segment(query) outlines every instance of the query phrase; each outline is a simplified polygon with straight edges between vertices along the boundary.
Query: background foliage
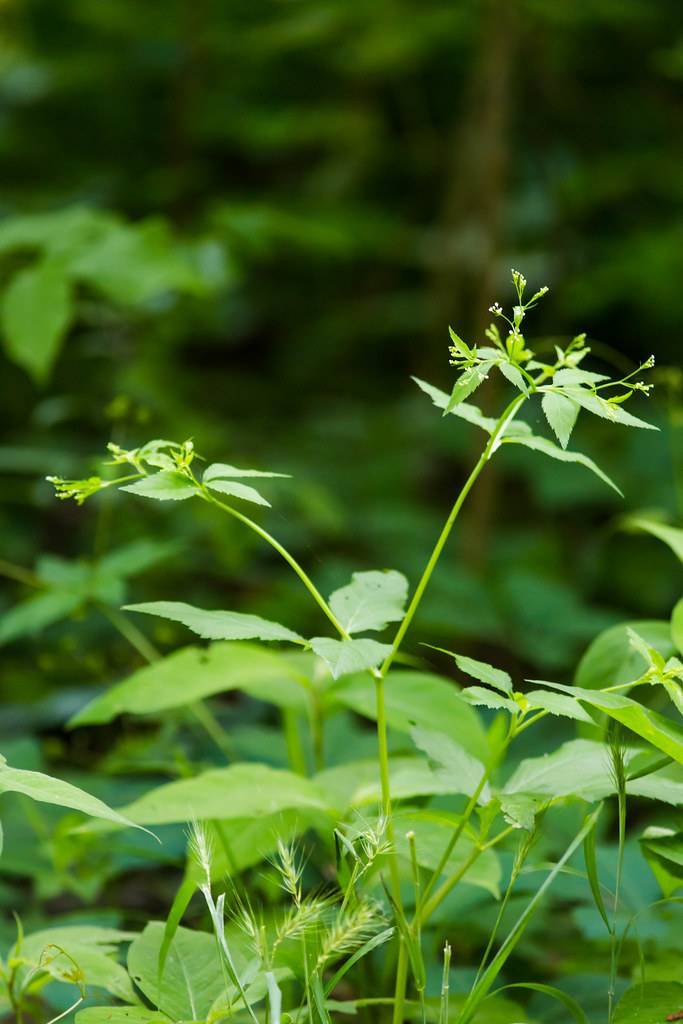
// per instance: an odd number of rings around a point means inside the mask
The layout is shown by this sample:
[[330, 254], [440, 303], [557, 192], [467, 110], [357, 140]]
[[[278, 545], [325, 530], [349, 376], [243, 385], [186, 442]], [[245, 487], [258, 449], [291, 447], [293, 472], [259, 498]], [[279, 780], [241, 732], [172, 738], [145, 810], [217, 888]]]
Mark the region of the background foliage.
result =
[[[680, 337], [683, 14], [675, 0], [518, 1], [298, 0], [294, 3], [186, 0], [155, 4], [7, 0], [1, 6], [0, 120], [3, 439], [0, 449], [3, 611], [67, 579], [59, 607], [2, 619], [1, 746], [14, 766], [51, 768], [118, 806], [131, 801], [151, 777], [183, 776], [192, 757], [216, 760], [201, 733], [183, 721], [67, 732], [63, 723], [91, 697], [142, 664], [98, 607], [178, 593], [203, 607], [236, 607], [293, 623], [307, 636], [317, 626], [300, 590], [250, 537], [201, 509], [194, 517], [140, 501], [122, 517], [118, 498], [78, 508], [52, 500], [45, 474], [79, 475], [109, 439], [130, 447], [151, 436], [193, 437], [204, 455], [293, 473], [268, 523], [309, 567], [324, 593], [345, 582], [353, 569], [392, 566], [415, 581], [446, 507], [477, 451], [473, 431], [441, 421], [408, 378], [412, 373], [450, 388], [446, 326], [452, 322], [465, 337], [480, 338], [491, 301], [507, 298], [509, 266], [521, 266], [532, 284], [552, 286], [534, 321], [547, 346], [587, 328], [597, 360], [619, 370], [656, 352], [655, 396], [635, 410], [660, 424], [660, 435], [603, 430], [583, 416], [576, 441], [623, 486], [625, 503], [577, 468], [544, 464], [533, 472], [530, 452], [506, 452], [469, 506], [421, 611], [421, 638], [490, 659], [514, 672], [569, 681], [578, 657], [600, 629], [627, 619], [666, 619], [680, 592], [680, 564], [656, 539], [622, 529], [622, 516], [641, 509], [680, 524], [683, 490]], [[98, 906], [123, 906], [126, 926], [166, 912], [175, 884], [172, 837], [150, 888], [142, 856], [54, 835], [50, 813], [17, 822], [3, 861], [0, 900], [33, 925]], [[224, 699], [217, 709], [246, 760], [269, 741], [273, 764], [286, 761], [283, 744], [260, 704]], [[154, 628], [154, 641], [166, 652], [184, 636], [168, 624]], [[92, 573], [84, 560], [107, 556], [115, 560]], [[495, 385], [485, 385], [483, 406], [495, 404]], [[449, 674], [452, 665], [435, 654], [430, 663]]]

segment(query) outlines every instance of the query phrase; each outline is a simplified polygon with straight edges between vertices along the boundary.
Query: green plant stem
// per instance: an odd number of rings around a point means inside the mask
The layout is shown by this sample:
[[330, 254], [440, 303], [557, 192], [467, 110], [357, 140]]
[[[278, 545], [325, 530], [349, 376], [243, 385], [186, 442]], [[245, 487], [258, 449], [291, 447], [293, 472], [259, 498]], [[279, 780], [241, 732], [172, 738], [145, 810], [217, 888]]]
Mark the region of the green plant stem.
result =
[[282, 719], [290, 767], [297, 774], [304, 776], [308, 775], [306, 756], [300, 733], [297, 713], [291, 708], [283, 707], [282, 712]]
[[207, 489], [203, 488], [200, 492], [200, 496], [206, 501], [214, 505], [244, 524], [274, 548], [294, 571], [325, 615], [343, 638], [349, 640], [350, 636], [336, 617], [318, 589], [300, 564], [279, 541], [257, 523], [249, 517], [214, 497]]

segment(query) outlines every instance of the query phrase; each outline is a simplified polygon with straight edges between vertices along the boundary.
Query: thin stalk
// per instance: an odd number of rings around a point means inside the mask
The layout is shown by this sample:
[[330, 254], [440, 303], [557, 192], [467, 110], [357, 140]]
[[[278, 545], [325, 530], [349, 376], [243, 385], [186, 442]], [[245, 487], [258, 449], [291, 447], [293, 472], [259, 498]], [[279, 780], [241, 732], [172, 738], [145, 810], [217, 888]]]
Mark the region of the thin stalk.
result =
[[298, 774], [304, 776], [308, 775], [306, 756], [300, 733], [297, 713], [292, 708], [282, 707], [282, 720], [287, 749], [289, 763], [292, 770]]
[[343, 639], [350, 639], [350, 636], [336, 617], [318, 589], [300, 564], [279, 541], [252, 519], [216, 498], [209, 491], [202, 489], [200, 495], [203, 499], [240, 521], [273, 547], [290, 566], [299, 578], [323, 612]]

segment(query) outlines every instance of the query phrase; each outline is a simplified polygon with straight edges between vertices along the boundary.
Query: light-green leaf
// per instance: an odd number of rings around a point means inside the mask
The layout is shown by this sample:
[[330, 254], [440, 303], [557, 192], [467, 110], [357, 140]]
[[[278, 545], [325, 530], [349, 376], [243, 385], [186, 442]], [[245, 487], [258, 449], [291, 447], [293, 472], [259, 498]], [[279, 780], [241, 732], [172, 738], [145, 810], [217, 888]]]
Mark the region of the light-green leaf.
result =
[[608, 749], [605, 744], [587, 740], [574, 740], [564, 744], [552, 753], [523, 760], [519, 765], [504, 787], [504, 794], [524, 793], [549, 797], [564, 797], [573, 795], [589, 801], [601, 800], [615, 789], [610, 774]]
[[198, 494], [196, 486], [185, 476], [179, 472], [170, 470], [163, 470], [157, 473], [143, 477], [134, 483], [121, 487], [120, 490], [157, 500], [184, 500]]
[[288, 656], [269, 651], [246, 642], [212, 643], [208, 648], [186, 647], [135, 672], [125, 680], [113, 686], [76, 714], [69, 724], [73, 726], [107, 723], [123, 713], [139, 715], [157, 714], [190, 704], [217, 693], [242, 690], [262, 700], [305, 712], [307, 706], [306, 691], [307, 679], [294, 660]]
[[460, 693], [461, 698], [469, 704], [473, 706], [483, 706], [495, 710], [505, 710], [513, 714], [520, 709], [516, 702], [505, 697], [499, 693], [483, 687], [475, 686], [471, 686], [463, 689]]
[[55, 263], [45, 262], [18, 272], [12, 279], [5, 292], [2, 305], [2, 323], [6, 350], [11, 359], [26, 370], [36, 382], [43, 383], [48, 377], [73, 314], [70, 283], [62, 267]]
[[546, 682], [542, 684], [566, 693], [606, 714], [647, 741], [679, 763], [683, 765], [683, 725], [647, 708], [628, 697], [618, 693], [584, 689]]
[[213, 463], [208, 466], [203, 474], [202, 480], [207, 485], [215, 480], [222, 479], [240, 478], [249, 477], [272, 478], [291, 478], [289, 474], [285, 474], [277, 472], [262, 471], [251, 469], [243, 469], [224, 463]]
[[170, 945], [160, 988], [158, 982], [158, 960], [165, 927], [161, 922], [149, 922], [141, 934], [131, 944], [128, 954], [128, 968], [131, 976], [148, 1000], [174, 1020], [200, 1021], [206, 1018], [213, 1003], [224, 990], [224, 977], [214, 935], [195, 930], [178, 928]]
[[477, 389], [487, 377], [493, 363], [491, 362], [483, 362], [470, 367], [463, 372], [457, 380], [452, 391], [446, 407], [444, 411], [444, 415], [451, 412], [458, 405]]
[[647, 533], [667, 544], [679, 560], [683, 563], [683, 529], [671, 526], [652, 518], [640, 515], [633, 515], [624, 519], [623, 524], [626, 529]]
[[[434, 674], [397, 670], [387, 674], [385, 686], [385, 705], [388, 724], [392, 728], [408, 733], [416, 726], [445, 733], [476, 758], [485, 761], [489, 754], [488, 741], [480, 720], [475, 710], [463, 701], [452, 681]], [[330, 698], [373, 720], [376, 720], [376, 696], [374, 682], [366, 674], [350, 676], [330, 691]]]
[[124, 606], [124, 610], [139, 612], [182, 623], [202, 638], [216, 640], [241, 640], [258, 639], [268, 641], [287, 641], [300, 644], [306, 643], [303, 637], [291, 630], [277, 623], [252, 615], [228, 611], [206, 611], [182, 602], [158, 601]]
[[556, 460], [568, 463], [575, 463], [588, 469], [610, 487], [623, 497], [622, 491], [600, 467], [591, 459], [582, 453], [566, 450], [556, 445], [548, 439], [533, 435], [517, 437], [507, 436], [502, 439], [504, 443], [520, 444], [528, 448], [542, 453]]
[[577, 419], [580, 408], [577, 403], [564, 395], [556, 392], [546, 392], [542, 398], [542, 409], [551, 428], [557, 437], [563, 449], [566, 449]]
[[487, 663], [466, 656], [453, 653], [454, 658], [459, 669], [466, 674], [506, 694], [512, 693], [512, 680], [509, 674], [503, 670], [494, 667]]
[[178, 780], [155, 788], [121, 810], [128, 818], [140, 824], [166, 824], [191, 822], [197, 820], [215, 819], [219, 820], [252, 819], [290, 809], [312, 809], [325, 810], [327, 805], [323, 795], [310, 780], [288, 771], [273, 769], [264, 764], [236, 763], [228, 767], [209, 770], [191, 778]]
[[262, 496], [256, 488], [230, 480], [217, 478], [209, 481], [204, 481], [211, 490], [267, 507], [271, 507], [269, 501]]
[[310, 645], [314, 652], [327, 664], [334, 679], [347, 675], [379, 666], [392, 650], [391, 646], [369, 639], [337, 640], [325, 637], [316, 637], [311, 639]]
[[27, 796], [36, 801], [55, 805], [82, 812], [92, 817], [107, 820], [123, 826], [132, 826], [132, 821], [117, 811], [110, 808], [104, 802], [69, 783], [39, 772], [12, 768], [0, 754], [0, 793], [12, 792]]
[[563, 393], [589, 412], [599, 417], [618, 424], [657, 431], [659, 428], [628, 413], [621, 405], [609, 402], [591, 391], [580, 386], [564, 386]]
[[[468, 796], [472, 796], [480, 784], [485, 772], [483, 763], [475, 758], [460, 745], [444, 733], [415, 727], [411, 732], [413, 743], [456, 780], [461, 792]], [[491, 799], [491, 793], [488, 784], [484, 784], [479, 799], [480, 803], [485, 804]]]
[[655, 981], [633, 986], [626, 991], [617, 1005], [613, 1019], [613, 1024], [658, 1024], [671, 1018], [671, 1015], [683, 1010], [683, 984], [672, 981]]
[[640, 653], [632, 647], [629, 636], [629, 630], [633, 630], [666, 658], [674, 654], [669, 623], [655, 620], [646, 620], [620, 624], [609, 628], [598, 635], [589, 646], [580, 661], [575, 677], [577, 687], [601, 689], [637, 680], [647, 668], [647, 663]]
[[[478, 406], [465, 402], [459, 402], [456, 406], [450, 409], [449, 413], [479, 427], [489, 434], [498, 426], [497, 420], [484, 416]], [[424, 393], [428, 395], [436, 407], [446, 411], [449, 401], [449, 397], [447, 393], [424, 381], [419, 378], [413, 376], [412, 379]], [[509, 436], [527, 435], [531, 433], [531, 429], [527, 423], [518, 419], [512, 419], [505, 429], [505, 434]]]
[[403, 612], [408, 593], [408, 582], [403, 574], [394, 570], [358, 572], [353, 574], [351, 583], [333, 592], [329, 599], [330, 607], [348, 633], [364, 632], [370, 630], [383, 630], [389, 622], [399, 621], [403, 616]]

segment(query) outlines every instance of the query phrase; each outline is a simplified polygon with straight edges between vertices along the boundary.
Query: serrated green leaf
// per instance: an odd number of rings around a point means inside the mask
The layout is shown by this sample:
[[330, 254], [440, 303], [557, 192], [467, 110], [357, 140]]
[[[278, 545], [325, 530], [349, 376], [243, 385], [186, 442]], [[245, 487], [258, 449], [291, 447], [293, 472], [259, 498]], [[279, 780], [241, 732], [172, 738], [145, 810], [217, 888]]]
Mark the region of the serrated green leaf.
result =
[[369, 639], [336, 640], [325, 637], [316, 637], [311, 639], [310, 645], [313, 650], [327, 665], [334, 679], [347, 675], [379, 666], [392, 650], [391, 646]]
[[243, 469], [224, 463], [214, 463], [209, 465], [203, 473], [202, 480], [206, 484], [218, 479], [242, 478], [247, 477], [272, 478], [291, 478], [290, 474], [285, 474], [277, 472], [263, 471], [251, 469]]
[[[478, 407], [470, 403], [461, 402], [448, 412], [478, 427], [490, 434], [497, 427], [497, 420], [484, 416]], [[412, 379], [424, 393], [428, 395], [436, 407], [446, 411], [449, 401], [449, 397], [447, 393], [413, 375]], [[515, 418], [507, 426], [505, 433], [510, 436], [524, 435], [532, 433], [528, 424], [521, 420]]]
[[493, 363], [489, 361], [477, 364], [465, 370], [456, 381], [443, 414], [451, 413], [450, 412], [463, 401], [479, 387], [487, 377]]
[[566, 449], [580, 410], [579, 405], [562, 394], [555, 392], [546, 392], [542, 397], [542, 409], [551, 428], [557, 437], [563, 449]]
[[548, 690], [535, 690], [523, 694], [531, 710], [545, 710], [551, 714], [572, 719], [590, 724], [596, 724], [591, 716], [575, 698]]
[[258, 639], [266, 641], [287, 641], [299, 644], [306, 644], [305, 639], [295, 632], [277, 623], [263, 619], [255, 615], [226, 611], [207, 611], [182, 602], [159, 601], [124, 606], [124, 610], [142, 613], [182, 623], [202, 638], [216, 640], [243, 640]]
[[513, 714], [519, 711], [519, 708], [515, 701], [509, 699], [496, 692], [482, 687], [473, 686], [467, 687], [460, 691], [461, 698], [469, 704], [473, 706], [484, 706], [490, 709], [497, 710], [505, 710]]
[[588, 389], [578, 386], [565, 386], [564, 393], [570, 398], [590, 413], [614, 423], [643, 429], [658, 430], [659, 428], [630, 414], [620, 405], [609, 402]]
[[187, 477], [178, 472], [170, 470], [162, 470], [157, 473], [143, 477], [134, 483], [121, 487], [120, 490], [157, 500], [184, 500], [197, 494], [197, 488]]
[[566, 693], [606, 714], [649, 742], [677, 762], [683, 765], [683, 725], [662, 715], [619, 693], [570, 687], [561, 684], [544, 682], [543, 685]]
[[573, 367], [565, 367], [556, 371], [553, 377], [553, 383], [564, 386], [569, 385], [586, 384], [595, 384], [609, 379], [606, 375]]
[[512, 693], [512, 680], [509, 674], [503, 670], [494, 667], [487, 663], [462, 655], [450, 652], [443, 652], [452, 654], [459, 669], [468, 675], [506, 694]]
[[259, 491], [252, 487], [235, 481], [217, 478], [204, 482], [211, 490], [267, 507], [271, 507], [270, 502], [261, 495]]
[[500, 371], [506, 379], [524, 395], [528, 395], [528, 385], [523, 375], [517, 366], [505, 360], [501, 360], [497, 364]]
[[353, 574], [351, 583], [333, 592], [329, 599], [330, 607], [348, 633], [352, 633], [384, 629], [388, 623], [401, 620], [408, 593], [408, 582], [402, 574], [393, 570], [358, 572]]
[[70, 282], [63, 268], [56, 263], [44, 262], [15, 274], [4, 293], [2, 304], [2, 324], [6, 351], [9, 357], [28, 372], [36, 382], [43, 383], [48, 377], [73, 314]]
[[[485, 768], [481, 761], [475, 758], [459, 744], [444, 733], [417, 727], [411, 730], [411, 736], [415, 745], [458, 781], [459, 791], [471, 797], [478, 787], [485, 772]], [[485, 784], [479, 798], [480, 803], [485, 804], [492, 798], [489, 786]]]
[[517, 437], [507, 436], [503, 437], [503, 443], [518, 444], [542, 453], [559, 461], [579, 464], [590, 470], [611, 488], [623, 497], [623, 493], [620, 489], [597, 465], [594, 461], [584, 454], [563, 449], [547, 439], [534, 435]]

